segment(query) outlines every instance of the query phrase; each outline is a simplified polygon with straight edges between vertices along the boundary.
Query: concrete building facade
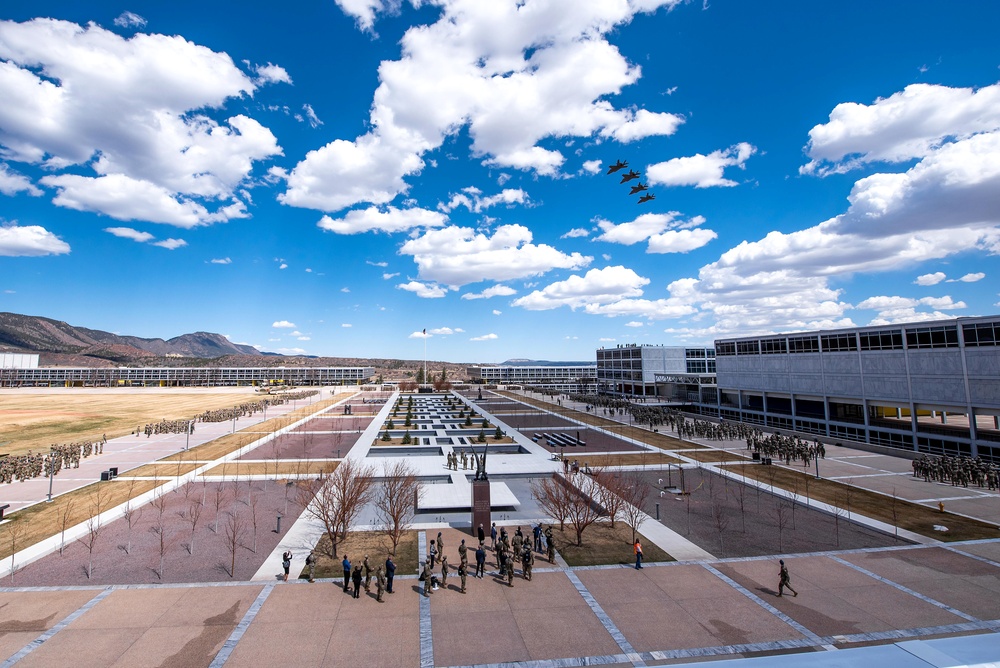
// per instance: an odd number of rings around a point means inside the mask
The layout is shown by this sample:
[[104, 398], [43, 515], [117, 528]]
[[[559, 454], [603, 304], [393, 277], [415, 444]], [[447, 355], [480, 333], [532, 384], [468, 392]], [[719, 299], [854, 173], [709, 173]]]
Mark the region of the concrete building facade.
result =
[[596, 365], [523, 365], [512, 364], [492, 366], [473, 366], [466, 369], [471, 382], [502, 385], [523, 385], [567, 393], [591, 393], [596, 391]]
[[[716, 356], [714, 348], [708, 347], [699, 348], [638, 344], [623, 344], [612, 348], [601, 348], [597, 350], [597, 381], [599, 393], [626, 398], [641, 398], [673, 402], [701, 401], [702, 388], [714, 387], [716, 371]], [[709, 397], [715, 394], [709, 391]]]
[[703, 401], [699, 407], [704, 414], [762, 425], [774, 429], [813, 434], [824, 439], [858, 441], [912, 452], [977, 456], [1000, 463], [1000, 316], [982, 317], [716, 340], [717, 401]]
[[374, 367], [295, 367], [247, 368], [177, 368], [155, 367], [133, 368], [74, 368], [45, 367], [41, 368], [0, 368], [0, 387], [115, 387], [124, 386], [147, 387], [224, 386], [249, 386], [288, 385], [303, 386], [354, 385], [369, 382], [375, 373]]

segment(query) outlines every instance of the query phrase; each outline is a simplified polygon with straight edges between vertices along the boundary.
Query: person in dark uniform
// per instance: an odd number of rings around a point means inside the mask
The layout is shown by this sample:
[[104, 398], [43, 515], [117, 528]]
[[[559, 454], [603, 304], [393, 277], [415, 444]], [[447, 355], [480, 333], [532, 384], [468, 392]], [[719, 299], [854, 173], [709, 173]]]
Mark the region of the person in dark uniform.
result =
[[475, 577], [482, 579], [485, 572], [485, 568], [486, 554], [484, 545], [481, 542], [476, 551], [476, 566]]
[[358, 565], [355, 566], [352, 574], [353, 590], [353, 598], [358, 599], [360, 596], [360, 591], [362, 583], [362, 567]]
[[792, 592], [793, 596], [797, 598], [797, 592], [790, 586], [790, 576], [783, 560], [779, 560], [780, 567], [779, 574], [778, 597], [782, 596], [783, 590], [785, 588]]
[[483, 545], [485, 540], [485, 532], [482, 524], [480, 524], [477, 530], [477, 534], [478, 540], [480, 545]]
[[549, 563], [555, 563], [555, 549], [552, 531], [551, 527], [547, 527], [544, 532], [547, 548], [547, 554]]
[[391, 555], [386, 559], [385, 568], [387, 587], [386, 591], [391, 594], [393, 593], [393, 581], [396, 567]]
[[316, 561], [316, 557], [314, 552], [310, 552], [306, 559], [306, 565], [308, 569], [308, 581], [313, 584], [314, 580], [314, 573]]

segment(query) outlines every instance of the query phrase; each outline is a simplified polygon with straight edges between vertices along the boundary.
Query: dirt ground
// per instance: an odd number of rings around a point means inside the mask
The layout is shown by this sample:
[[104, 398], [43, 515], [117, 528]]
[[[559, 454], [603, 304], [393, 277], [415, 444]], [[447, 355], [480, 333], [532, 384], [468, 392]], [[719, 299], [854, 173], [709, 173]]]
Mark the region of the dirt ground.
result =
[[[391, 551], [391, 543], [385, 534], [373, 531], [355, 531], [349, 533], [347, 539], [339, 544], [336, 559], [330, 556], [330, 544], [328, 538], [324, 536], [316, 547], [318, 559], [314, 573], [315, 578], [343, 578], [342, 560], [345, 554], [349, 556], [350, 561], [355, 565], [360, 564], [364, 555], [369, 555], [371, 564], [374, 569], [380, 563], [384, 564]], [[394, 560], [397, 566], [396, 575], [412, 574], [418, 571], [418, 531], [406, 531], [402, 536]], [[307, 577], [306, 574], [299, 577]]]
[[849, 521], [846, 515], [838, 517], [784, 499], [703, 469], [685, 470], [685, 487], [691, 494], [679, 495], [667, 492], [660, 496], [661, 488], [669, 482], [678, 485], [678, 476], [675, 470], [671, 482], [661, 473], [648, 473], [643, 476], [653, 489], [643, 510], [655, 518], [657, 503], [662, 523], [718, 557], [745, 557], [778, 554], [878, 547], [907, 544], [906, 542]]
[[[800, 494], [807, 494], [811, 497], [865, 515], [938, 540], [947, 541], [973, 540], [1000, 537], [1000, 531], [996, 526], [977, 520], [949, 513], [942, 513], [927, 507], [900, 499], [894, 501], [891, 497], [826, 479], [817, 480], [812, 475], [775, 466], [765, 466], [758, 464], [740, 464], [725, 467], [730, 470]], [[935, 525], [948, 527], [948, 531], [944, 532], [934, 530]]]
[[[62, 555], [57, 551], [18, 570], [13, 577], [16, 586], [34, 586], [176, 582], [202, 582], [250, 579], [301, 512], [294, 490], [289, 493], [286, 507], [286, 486], [280, 482], [253, 481], [252, 488], [249, 483], [192, 483], [164, 495], [163, 522], [165, 529], [163, 572], [160, 577], [159, 508], [153, 503], [145, 505], [137, 513], [130, 533], [125, 517], [102, 527], [94, 543], [92, 578], [86, 577], [90, 554], [87, 546], [88, 538], [68, 543]], [[232, 513], [236, 513], [240, 523], [236, 551], [235, 577], [231, 579], [232, 553], [227, 538], [227, 524]], [[201, 511], [193, 533], [191, 517], [192, 508], [200, 505]], [[219, 520], [216, 533], [216, 491], [222, 487], [218, 516]], [[282, 534], [275, 533], [277, 514], [283, 515]], [[255, 512], [258, 520], [255, 533], [253, 520]], [[131, 539], [131, 550], [125, 552]], [[10, 584], [9, 576], [3, 583]]]
[[245, 393], [191, 393], [180, 389], [171, 391], [137, 388], [131, 392], [111, 393], [68, 392], [55, 394], [0, 393], [0, 445], [0, 452], [16, 455], [32, 450], [47, 449], [51, 444], [100, 439], [103, 434], [110, 439], [133, 432], [137, 426], [166, 419], [189, 419], [202, 412], [234, 406], [247, 401], [257, 401], [262, 397], [249, 388]]

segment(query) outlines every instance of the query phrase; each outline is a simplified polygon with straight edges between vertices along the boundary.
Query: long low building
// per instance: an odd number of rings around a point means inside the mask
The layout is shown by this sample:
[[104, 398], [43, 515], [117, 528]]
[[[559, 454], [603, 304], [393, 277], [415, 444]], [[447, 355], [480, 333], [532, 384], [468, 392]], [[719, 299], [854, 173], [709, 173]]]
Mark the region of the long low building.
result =
[[993, 316], [751, 337], [720, 339], [715, 342], [718, 394], [715, 401], [702, 400], [699, 409], [705, 414], [838, 440], [857, 441], [920, 453], [979, 456], [1000, 463], [1000, 316]]
[[586, 393], [595, 391], [597, 368], [595, 364], [575, 365], [530, 365], [509, 364], [492, 366], [473, 366], [466, 369], [471, 382], [504, 385], [526, 385], [556, 391], [570, 393]]
[[369, 383], [375, 374], [375, 367], [276, 367], [260, 368], [244, 367], [222, 368], [203, 367], [187, 368], [149, 367], [135, 368], [81, 368], [44, 367], [40, 368], [0, 368], [0, 387], [128, 387], [247, 386], [290, 385], [303, 386], [352, 385]]

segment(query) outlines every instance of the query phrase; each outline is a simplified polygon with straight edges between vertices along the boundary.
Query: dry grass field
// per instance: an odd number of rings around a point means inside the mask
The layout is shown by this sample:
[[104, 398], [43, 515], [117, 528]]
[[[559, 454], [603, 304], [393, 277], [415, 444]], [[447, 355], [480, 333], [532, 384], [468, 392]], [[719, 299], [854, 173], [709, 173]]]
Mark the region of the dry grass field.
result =
[[283, 476], [289, 475], [306, 476], [312, 476], [331, 472], [336, 469], [339, 462], [333, 461], [298, 460], [293, 461], [285, 460], [280, 460], [276, 462], [229, 462], [218, 465], [205, 472], [205, 476], [220, 476], [226, 479], [238, 479], [247, 475]]
[[244, 393], [214, 393], [179, 390], [167, 391], [136, 388], [128, 391], [108, 392], [69, 391], [47, 394], [0, 392], [0, 452], [15, 455], [34, 450], [46, 449], [53, 444], [99, 439], [103, 434], [112, 439], [134, 431], [137, 426], [166, 419], [189, 419], [202, 412], [234, 406], [247, 401], [257, 401], [263, 397], [249, 389]]

